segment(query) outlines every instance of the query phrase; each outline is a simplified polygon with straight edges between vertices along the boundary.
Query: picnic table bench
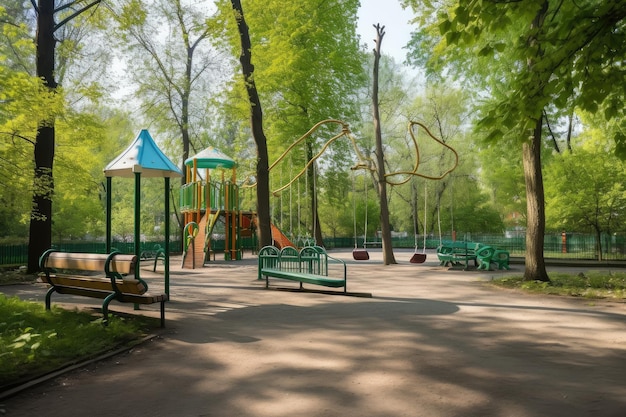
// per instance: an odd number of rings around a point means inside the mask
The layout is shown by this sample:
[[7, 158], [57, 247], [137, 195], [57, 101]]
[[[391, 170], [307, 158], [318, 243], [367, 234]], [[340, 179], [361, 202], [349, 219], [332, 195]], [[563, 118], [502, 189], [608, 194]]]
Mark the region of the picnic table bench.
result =
[[476, 252], [483, 245], [479, 243], [461, 241], [443, 242], [437, 249], [437, 255], [441, 266], [456, 266], [464, 263], [467, 268], [470, 261], [474, 261], [474, 266], [477, 266], [477, 257]]
[[477, 242], [455, 241], [450, 242], [443, 242], [437, 249], [437, 255], [441, 266], [456, 266], [465, 264], [466, 269], [469, 265], [469, 261], [473, 261], [475, 266], [479, 269], [489, 270], [492, 263], [495, 263], [499, 269], [510, 269], [509, 264], [510, 255], [508, 251], [497, 248]]
[[143, 304], [160, 303], [160, 310], [161, 328], [165, 325], [165, 303], [169, 298], [167, 294], [148, 294], [148, 284], [137, 276], [138, 268], [136, 255], [127, 255], [116, 252], [107, 254], [61, 252], [50, 248], [40, 258], [39, 263], [42, 273], [40, 274], [42, 281], [50, 285], [45, 297], [45, 306], [47, 311], [51, 309], [51, 297], [53, 293], [78, 295], [87, 297], [103, 299], [102, 307], [103, 323], [107, 325], [109, 305], [113, 300], [124, 303]]
[[[346, 266], [345, 261], [331, 257], [327, 254], [324, 248], [317, 246], [304, 247], [299, 251], [293, 247], [285, 247], [281, 250], [273, 246], [267, 246], [260, 249], [258, 257], [259, 262], [258, 271], [258, 278], [266, 280], [266, 288], [269, 288], [269, 277], [295, 281], [300, 282], [300, 289], [303, 290], [303, 283], [335, 288], [343, 288], [343, 294], [347, 293], [347, 285]], [[343, 272], [340, 277], [328, 277], [328, 260], [339, 265]]]

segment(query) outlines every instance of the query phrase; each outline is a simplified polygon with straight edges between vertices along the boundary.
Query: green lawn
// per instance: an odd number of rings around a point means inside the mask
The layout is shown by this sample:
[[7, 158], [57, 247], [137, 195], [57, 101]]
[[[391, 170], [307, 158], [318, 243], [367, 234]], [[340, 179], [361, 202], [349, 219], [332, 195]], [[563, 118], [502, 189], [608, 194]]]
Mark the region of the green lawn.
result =
[[584, 297], [592, 299], [626, 299], [626, 272], [586, 271], [588, 272], [578, 274], [554, 273], [548, 274], [552, 282], [528, 281], [523, 281], [522, 276], [509, 276], [490, 282], [494, 285], [507, 288], [518, 289], [533, 293], [538, 293], [567, 296]]
[[0, 294], [0, 391], [6, 388], [88, 358], [94, 357], [111, 350], [126, 345], [131, 345], [159, 326], [159, 320], [137, 315], [127, 318], [114, 315], [110, 315], [108, 327], [103, 326], [100, 314], [94, 315], [87, 311], [69, 310], [53, 307], [52, 311], [46, 311], [42, 303], [29, 302]]

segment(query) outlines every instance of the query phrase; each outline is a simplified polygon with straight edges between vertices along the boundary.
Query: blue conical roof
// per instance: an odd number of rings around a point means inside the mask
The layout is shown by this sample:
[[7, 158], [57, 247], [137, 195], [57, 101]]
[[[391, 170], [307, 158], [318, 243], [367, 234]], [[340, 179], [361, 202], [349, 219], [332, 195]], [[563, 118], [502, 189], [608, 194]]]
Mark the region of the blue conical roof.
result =
[[197, 160], [197, 168], [219, 168], [230, 169], [236, 167], [236, 163], [234, 160], [212, 146], [205, 149], [194, 156], [190, 157], [185, 161], [185, 165], [189, 166], [193, 166], [193, 161]]
[[132, 143], [118, 156], [103, 169], [106, 177], [133, 177], [135, 172], [141, 172], [141, 177], [179, 177], [183, 175], [181, 170], [165, 156], [156, 144], [147, 130], [143, 129]]

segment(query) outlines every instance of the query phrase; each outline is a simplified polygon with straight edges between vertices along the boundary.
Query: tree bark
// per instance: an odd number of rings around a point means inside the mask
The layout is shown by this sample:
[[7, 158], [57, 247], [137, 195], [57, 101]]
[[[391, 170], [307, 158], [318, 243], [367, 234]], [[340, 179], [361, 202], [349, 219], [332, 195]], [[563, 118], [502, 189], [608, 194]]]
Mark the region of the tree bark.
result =
[[384, 156], [383, 150], [378, 98], [378, 88], [379, 68], [381, 44], [385, 33], [383, 27], [378, 24], [374, 26], [377, 32], [376, 45], [374, 50], [373, 89], [372, 97], [373, 103], [373, 114], [376, 142], [377, 176], [379, 200], [380, 202], [380, 219], [382, 238], [382, 243], [383, 261], [385, 265], [393, 264], [397, 263], [394, 256], [391, 238], [391, 230], [390, 226], [385, 173]]
[[597, 260], [601, 262], [603, 259], [602, 246], [602, 235], [601, 230], [599, 227], [595, 227], [595, 233], [596, 245]]
[[[523, 164], [526, 188], [527, 214], [526, 247], [524, 280], [528, 281], [535, 280], [549, 282], [549, 278], [546, 271], [543, 250], [545, 235], [545, 200], [542, 173], [541, 153], [543, 118], [543, 112], [541, 108], [536, 116], [532, 136], [523, 143]], [[531, 25], [532, 29], [541, 30], [548, 8], [548, 2], [544, 1], [540, 9], [537, 13]], [[539, 57], [544, 53], [535, 36], [529, 39], [528, 43], [532, 50], [536, 50]], [[534, 58], [530, 58], [527, 66], [530, 72], [534, 70]]]
[[[316, 245], [324, 247], [323, 236], [321, 228], [318, 209], [317, 186], [317, 165], [315, 161], [308, 167], [306, 175], [307, 175], [308, 191], [311, 196], [310, 204], [312, 216], [311, 232]], [[308, 140], [306, 143], [307, 161], [311, 161], [313, 157], [313, 150], [311, 145]]]
[[251, 109], [251, 129], [257, 148], [257, 167], [256, 171], [257, 179], [257, 232], [260, 247], [270, 245], [272, 241], [270, 224], [269, 179], [269, 161], [266, 138], [264, 133], [262, 108], [254, 80], [254, 67], [252, 63], [251, 44], [248, 29], [240, 0], [231, 0], [231, 2], [237, 23], [242, 49], [240, 60], [242, 71]]
[[526, 188], [527, 214], [526, 247], [524, 280], [528, 281], [535, 280], [549, 282], [550, 280], [546, 271], [543, 251], [545, 230], [545, 203], [541, 161], [542, 125], [541, 115], [536, 122], [533, 134], [523, 145], [523, 164]]
[[[53, 167], [55, 143], [55, 135], [54, 120], [39, 120], [34, 149], [34, 162], [33, 195], [30, 222], [27, 271], [32, 274], [38, 270], [38, 260], [42, 253], [51, 247], [52, 241], [52, 197], [54, 189], [53, 176]], [[55, 63], [55, 53], [56, 41], [54, 37], [55, 24], [54, 17], [54, 0], [39, 0], [37, 8], [36, 59], [36, 68], [37, 76], [42, 79], [45, 86], [53, 91], [58, 87], [54, 77]]]

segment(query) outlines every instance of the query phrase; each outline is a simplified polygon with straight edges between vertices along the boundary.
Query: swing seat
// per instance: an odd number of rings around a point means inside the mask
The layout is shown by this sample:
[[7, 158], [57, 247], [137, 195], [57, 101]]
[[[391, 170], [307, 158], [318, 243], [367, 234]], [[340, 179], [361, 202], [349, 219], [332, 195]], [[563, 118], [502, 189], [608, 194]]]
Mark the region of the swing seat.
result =
[[424, 253], [414, 253], [411, 258], [410, 261], [410, 263], [418, 264], [420, 263], [424, 263], [426, 260], [426, 254]]
[[353, 259], [356, 260], [369, 260], [369, 254], [366, 249], [354, 249], [352, 253], [353, 255]]

